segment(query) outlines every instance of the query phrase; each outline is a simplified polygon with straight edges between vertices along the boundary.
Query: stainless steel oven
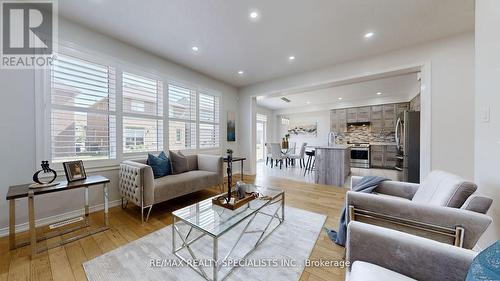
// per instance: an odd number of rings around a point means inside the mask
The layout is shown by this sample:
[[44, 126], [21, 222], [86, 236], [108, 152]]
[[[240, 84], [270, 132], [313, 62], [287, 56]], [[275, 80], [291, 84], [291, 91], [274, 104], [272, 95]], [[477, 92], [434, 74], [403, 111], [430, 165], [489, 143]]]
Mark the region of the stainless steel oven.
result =
[[362, 143], [364, 144], [350, 144], [351, 152], [351, 167], [366, 168], [370, 168], [370, 144], [366, 144]]

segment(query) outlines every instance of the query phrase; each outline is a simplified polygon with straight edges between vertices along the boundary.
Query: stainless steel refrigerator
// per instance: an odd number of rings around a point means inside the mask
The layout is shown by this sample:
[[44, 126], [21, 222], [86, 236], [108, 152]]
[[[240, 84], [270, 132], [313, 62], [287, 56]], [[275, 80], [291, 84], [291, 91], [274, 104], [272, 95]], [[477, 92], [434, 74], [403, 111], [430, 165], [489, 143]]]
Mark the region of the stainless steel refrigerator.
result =
[[403, 181], [416, 183], [420, 183], [420, 112], [416, 111], [405, 111], [399, 115], [396, 123], [395, 136], [398, 149], [396, 169], [402, 171], [403, 175]]

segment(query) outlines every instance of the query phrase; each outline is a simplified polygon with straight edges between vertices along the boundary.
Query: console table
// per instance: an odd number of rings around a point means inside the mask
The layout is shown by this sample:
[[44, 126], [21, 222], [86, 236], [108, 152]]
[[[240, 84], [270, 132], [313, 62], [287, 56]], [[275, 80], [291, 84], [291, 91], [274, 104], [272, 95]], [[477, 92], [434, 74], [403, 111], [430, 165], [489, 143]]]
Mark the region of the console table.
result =
[[[66, 244], [90, 235], [109, 229], [108, 208], [108, 185], [110, 181], [108, 178], [101, 176], [89, 176], [87, 179], [73, 182], [69, 182], [64, 181], [55, 186], [29, 189], [29, 184], [10, 186], [6, 198], [9, 202], [9, 245], [11, 250], [31, 244], [31, 248], [32, 256], [52, 248]], [[58, 192], [69, 190], [79, 189], [84, 188], [84, 216], [80, 216], [62, 221], [51, 225], [64, 224], [68, 222], [84, 220], [82, 224], [60, 231], [55, 231], [37, 238], [35, 220], [35, 196], [45, 194], [49, 196], [57, 196]], [[102, 186], [103, 190], [104, 210], [104, 225], [95, 229], [85, 231], [75, 236], [62, 240], [57, 243], [38, 248], [36, 243], [41, 241], [89, 227], [89, 187]], [[29, 226], [30, 239], [16, 244], [15, 221], [15, 217], [16, 200], [20, 199], [28, 197], [28, 204]]]

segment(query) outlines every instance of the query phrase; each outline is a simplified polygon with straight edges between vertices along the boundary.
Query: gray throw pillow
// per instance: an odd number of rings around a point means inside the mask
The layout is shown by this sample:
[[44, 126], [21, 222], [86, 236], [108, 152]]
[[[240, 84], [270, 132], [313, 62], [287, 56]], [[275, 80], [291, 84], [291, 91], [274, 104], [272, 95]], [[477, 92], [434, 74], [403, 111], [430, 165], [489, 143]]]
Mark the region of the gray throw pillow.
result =
[[174, 174], [178, 174], [186, 172], [189, 170], [189, 166], [187, 157], [183, 155], [179, 150], [179, 152], [169, 151], [170, 159], [172, 166], [172, 173]]

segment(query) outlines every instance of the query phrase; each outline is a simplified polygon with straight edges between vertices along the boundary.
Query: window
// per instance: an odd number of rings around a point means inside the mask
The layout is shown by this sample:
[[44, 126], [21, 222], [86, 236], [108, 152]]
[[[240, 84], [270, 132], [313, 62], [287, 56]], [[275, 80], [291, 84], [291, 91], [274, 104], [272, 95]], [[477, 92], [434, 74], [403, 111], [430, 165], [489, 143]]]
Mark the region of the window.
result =
[[176, 129], [176, 143], [181, 143], [182, 139], [182, 130], [180, 129]]
[[262, 122], [267, 122], [267, 115], [263, 114], [261, 114], [257, 113], [256, 116], [256, 120]]
[[215, 148], [219, 147], [219, 138], [219, 97], [207, 94], [199, 93], [199, 135], [200, 133], [199, 146], [201, 148]]
[[[220, 147], [220, 97], [188, 87], [177, 84], [169, 83], [143, 75], [116, 70], [112, 65], [94, 62], [96, 56], [83, 56], [69, 49], [70, 54], [78, 55], [58, 54], [48, 74], [50, 78], [50, 92], [37, 96], [37, 107], [37, 115], [44, 119], [42, 123], [48, 126], [36, 130], [44, 135], [37, 135], [43, 145], [43, 152], [36, 155], [43, 159], [50, 158], [53, 163], [75, 160], [101, 160], [88, 165], [92, 168], [104, 165], [113, 165], [125, 158], [139, 157], [148, 152], [157, 152], [164, 149], [164, 142], [168, 137], [169, 149], [178, 150], [213, 149]], [[164, 126], [164, 120], [168, 120], [168, 131]], [[117, 77], [122, 85], [116, 85]], [[163, 106], [168, 103], [168, 109]]]
[[163, 91], [161, 82], [140, 76], [124, 72], [122, 77], [123, 119], [123, 139], [124, 153], [142, 152], [159, 151], [163, 149], [163, 120], [162, 101]]
[[[169, 149], [173, 150], [190, 149], [196, 149], [196, 91], [180, 86], [169, 84], [168, 87], [169, 113]], [[177, 131], [181, 131], [180, 141], [177, 141]]]
[[115, 72], [113, 68], [68, 56], [59, 54], [53, 64], [50, 77], [51, 81], [50, 104], [50, 142], [51, 158], [53, 162], [59, 162], [77, 159], [116, 159], [116, 123], [115, 100]]

